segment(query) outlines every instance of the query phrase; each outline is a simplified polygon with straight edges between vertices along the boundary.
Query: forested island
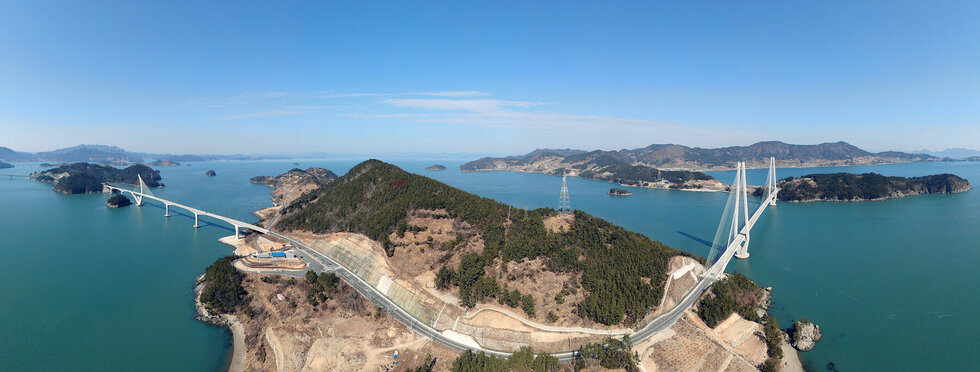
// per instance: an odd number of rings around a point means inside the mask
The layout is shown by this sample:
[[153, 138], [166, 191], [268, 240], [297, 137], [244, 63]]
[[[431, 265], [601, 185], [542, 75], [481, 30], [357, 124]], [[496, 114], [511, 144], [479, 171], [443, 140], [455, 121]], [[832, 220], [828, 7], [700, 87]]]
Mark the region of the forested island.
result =
[[54, 191], [67, 194], [89, 193], [102, 192], [102, 183], [114, 183], [138, 185], [140, 175], [147, 187], [162, 187], [160, 172], [145, 165], [139, 164], [130, 166], [124, 169], [120, 169], [110, 166], [85, 163], [74, 163], [61, 166], [40, 172], [33, 173], [29, 176], [37, 181], [56, 182]]
[[446, 169], [446, 166], [438, 164], [434, 165], [432, 165], [428, 167], [425, 168], [425, 170], [434, 171], [441, 171]]
[[[606, 325], [635, 323], [657, 305], [663, 296], [668, 260], [675, 256], [684, 256], [703, 261], [689, 253], [675, 249], [581, 211], [561, 216], [549, 208], [523, 210], [457, 189], [429, 178], [409, 173], [394, 166], [377, 160], [369, 160], [354, 167], [344, 176], [303, 195], [281, 209], [283, 216], [278, 224], [281, 229], [326, 233], [343, 231], [361, 233], [382, 244], [387, 254], [397, 261], [398, 239], [420, 229], [410, 224], [409, 217], [424, 214], [438, 219], [449, 218], [456, 227], [456, 240], [434, 247], [447, 253], [435, 280], [437, 288], [458, 291], [461, 305], [471, 307], [480, 302], [494, 301], [523, 309], [531, 319], [537, 315], [535, 300], [528, 294], [508, 289], [509, 276], [495, 277], [487, 271], [498, 272], [506, 263], [540, 259], [545, 264], [543, 269], [575, 278], [577, 291], [585, 291], [574, 315]], [[556, 299], [568, 295], [563, 292], [554, 295]], [[475, 252], [466, 247], [483, 247]]]
[[121, 194], [118, 194], [113, 196], [107, 201], [106, 206], [110, 208], [120, 208], [128, 206], [132, 204], [129, 198]]
[[[791, 177], [779, 181], [779, 201], [796, 202], [833, 201], [876, 201], [925, 194], [950, 194], [964, 192], [974, 188], [967, 180], [952, 174], [942, 174], [918, 177], [901, 177], [885, 176], [875, 173], [854, 174], [850, 173], [834, 173], [830, 174], [812, 174], [797, 178]], [[764, 190], [760, 188], [753, 193], [760, 198]]]
[[608, 193], [609, 195], [620, 196], [629, 196], [633, 194], [629, 191], [624, 189], [618, 188], [611, 188]]
[[12, 164], [6, 163], [2, 161], [0, 161], [0, 169], [10, 168], [14, 167]]

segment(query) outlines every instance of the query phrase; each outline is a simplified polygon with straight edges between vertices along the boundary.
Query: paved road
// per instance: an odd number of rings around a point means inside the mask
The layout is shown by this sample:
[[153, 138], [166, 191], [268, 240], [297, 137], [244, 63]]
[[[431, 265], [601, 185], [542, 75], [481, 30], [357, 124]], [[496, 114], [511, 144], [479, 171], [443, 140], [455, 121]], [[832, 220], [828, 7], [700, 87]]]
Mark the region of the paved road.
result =
[[[509, 356], [510, 352], [499, 351], [482, 348], [473, 348], [468, 344], [443, 334], [412, 316], [379, 292], [372, 286], [338, 263], [327, 256], [291, 238], [268, 229], [200, 210], [154, 196], [106, 184], [107, 186], [185, 209], [198, 214], [215, 218], [240, 227], [244, 227], [279, 238], [293, 245], [299, 256], [307, 262], [309, 269], [318, 273], [332, 272], [349, 284], [363, 296], [380, 307], [390, 315], [416, 332], [451, 349], [461, 352], [470, 349], [504, 357]], [[700, 297], [714, 282], [724, 269], [733, 254], [737, 245], [734, 241], [722, 256], [721, 260], [710, 268], [707, 275], [689, 292], [681, 302], [670, 311], [658, 317], [630, 336], [634, 343], [638, 343], [672, 326]], [[563, 362], [574, 361], [575, 351], [551, 354]], [[745, 233], [750, 229], [767, 204], [764, 202], [745, 229]], [[301, 276], [295, 271], [258, 271], [264, 273], [294, 276]]]
[[[379, 292], [372, 286], [332, 259], [295, 240], [270, 230], [269, 234], [289, 242], [299, 251], [303, 253], [310, 265], [319, 264], [321, 268], [335, 273], [370, 301], [376, 304], [393, 317], [416, 332], [451, 349], [461, 352], [470, 349], [504, 357], [508, 356], [512, 353], [482, 348], [476, 349], [455, 339], [446, 336], [410, 315]], [[718, 278], [724, 270], [744, 236], [740, 235], [729, 245], [719, 261], [710, 268], [706, 274], [678, 305], [666, 313], [659, 316], [630, 336], [633, 343], [639, 343], [656, 334], [669, 328], [686, 313]], [[574, 351], [551, 354], [563, 362], [573, 361], [575, 357]], [[760, 210], [766, 207], [764, 203]]]
[[[244, 227], [276, 237], [292, 244], [299, 254], [309, 265], [309, 269], [319, 273], [332, 272], [349, 284], [363, 296], [380, 307], [390, 315], [416, 332], [456, 351], [462, 351], [475, 348], [454, 338], [448, 337], [412, 316], [379, 292], [372, 286], [338, 263], [327, 256], [293, 239], [268, 229], [204, 211], [150, 195], [107, 184], [109, 187], [185, 209], [197, 214], [211, 217], [239, 227]], [[640, 342], [672, 326], [701, 296], [720, 274], [716, 275], [711, 274], [723, 272], [737, 245], [734, 241], [727, 249], [721, 260], [709, 269], [709, 274], [698, 283], [674, 309], [656, 318], [631, 336], [633, 342]], [[572, 361], [576, 355], [573, 351], [552, 354], [561, 361], [566, 362]], [[487, 349], [480, 347], [475, 350], [506, 357], [512, 353]], [[747, 232], [768, 203], [764, 202], [750, 222], [743, 230]], [[265, 273], [296, 276], [298, 272], [273, 271], [265, 271]]]

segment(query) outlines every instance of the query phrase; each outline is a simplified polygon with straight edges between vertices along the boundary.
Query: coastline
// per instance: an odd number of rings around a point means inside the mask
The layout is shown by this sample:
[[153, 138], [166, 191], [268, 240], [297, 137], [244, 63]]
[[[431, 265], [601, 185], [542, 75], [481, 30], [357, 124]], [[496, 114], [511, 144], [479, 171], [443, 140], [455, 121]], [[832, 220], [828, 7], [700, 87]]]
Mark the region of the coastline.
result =
[[[952, 159], [952, 160], [939, 159], [939, 160], [884, 162], [874, 162], [846, 164], [839, 164], [831, 162], [826, 164], [777, 165], [777, 168], [790, 169], [825, 168], [861, 166], [891, 165], [902, 164], [931, 163], [950, 163], [963, 162], [963, 160]], [[679, 171], [708, 172], [731, 171], [737, 169], [728, 167], [687, 168], [662, 167], [664, 168], [657, 168], [666, 171]], [[467, 173], [486, 171], [513, 171], [527, 173], [545, 173], [495, 168], [495, 169], [460, 170], [460, 172]], [[746, 169], [766, 169], [766, 166], [747, 166]]]
[[[608, 183], [625, 187], [630, 187], [650, 189], [658, 190], [677, 191], [706, 192], [724, 192], [727, 190], [721, 190], [698, 188], [673, 188], [665, 187], [645, 186], [629, 185], [606, 180], [588, 178], [584, 178], [577, 175], [572, 175], [570, 174], [567, 176], [580, 178], [595, 181]], [[480, 170], [459, 170], [463, 173], [472, 173], [494, 171], [511, 172], [515, 172], [533, 174], [539, 174], [553, 176], [549, 174], [541, 172], [534, 172], [521, 170], [501, 169], [482, 169]]]
[[245, 363], [245, 343], [244, 328], [235, 315], [221, 314], [211, 314], [209, 310], [201, 303], [200, 296], [203, 289], [202, 282], [205, 274], [201, 274], [197, 278], [194, 290], [195, 294], [195, 306], [199, 315], [196, 319], [219, 327], [226, 328], [232, 333], [232, 341], [231, 356], [227, 365], [227, 371], [232, 372], [243, 372]]

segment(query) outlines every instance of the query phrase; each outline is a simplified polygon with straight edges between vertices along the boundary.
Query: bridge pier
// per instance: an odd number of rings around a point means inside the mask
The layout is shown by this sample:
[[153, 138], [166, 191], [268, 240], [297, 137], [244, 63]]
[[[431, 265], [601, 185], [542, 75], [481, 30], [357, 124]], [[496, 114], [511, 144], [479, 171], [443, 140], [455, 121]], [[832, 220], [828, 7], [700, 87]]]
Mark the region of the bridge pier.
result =
[[236, 240], [240, 240], [241, 239], [240, 234], [240, 229], [238, 225], [234, 225], [235, 229], [235, 236]]
[[199, 214], [197, 213], [195, 213], [195, 223], [193, 227], [195, 228], [199, 228], [200, 227], [199, 222]]
[[748, 248], [749, 242], [749, 238], [747, 234], [744, 241], [736, 250], [735, 257], [741, 259], [749, 258], [751, 256], [750, 255], [747, 250]]
[[169, 212], [169, 206], [170, 204], [165, 203], [165, 216], [163, 217], [169, 217], [171, 216]]

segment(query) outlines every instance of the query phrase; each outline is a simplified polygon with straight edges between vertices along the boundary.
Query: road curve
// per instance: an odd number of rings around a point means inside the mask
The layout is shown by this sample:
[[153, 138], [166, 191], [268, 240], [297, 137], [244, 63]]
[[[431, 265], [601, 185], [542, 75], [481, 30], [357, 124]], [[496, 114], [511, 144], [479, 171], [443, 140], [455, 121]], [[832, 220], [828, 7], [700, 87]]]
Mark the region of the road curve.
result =
[[[412, 316], [351, 271], [329, 257], [292, 238], [266, 228], [243, 222], [146, 194], [111, 185], [104, 184], [110, 188], [116, 189], [171, 205], [177, 206], [197, 214], [214, 218], [239, 227], [243, 227], [281, 239], [290, 243], [301, 253], [311, 269], [318, 273], [332, 272], [349, 284], [370, 301], [380, 307], [397, 320], [416, 332], [451, 349], [461, 352], [467, 350], [482, 351], [488, 354], [504, 357], [510, 356], [511, 352], [488, 349], [481, 347], [473, 347], [443, 334]], [[738, 244], [731, 244], [719, 261], [708, 270], [709, 274], [702, 278], [677, 306], [656, 318], [639, 330], [630, 335], [632, 342], [638, 343], [672, 326], [700, 297], [711, 285], [724, 269], [734, 252], [734, 248]], [[572, 362], [575, 358], [575, 350], [551, 354], [563, 362]], [[282, 274], [294, 276], [296, 273], [266, 272], [272, 274]], [[763, 203], [759, 215], [767, 203]], [[746, 230], [752, 228], [749, 223]], [[744, 239], [744, 234], [739, 236]]]
[[[476, 348], [444, 335], [433, 328], [415, 318], [380, 293], [372, 286], [346, 268], [327, 256], [318, 252], [298, 241], [276, 232], [270, 230], [269, 235], [282, 239], [290, 243], [299, 251], [312, 260], [319, 261], [325, 271], [333, 272], [353, 287], [370, 301], [383, 309], [390, 315], [416, 332], [451, 349], [461, 352], [467, 350], [482, 351], [488, 354], [504, 357], [510, 356], [511, 352], [488, 349], [482, 347]], [[632, 342], [637, 343], [671, 327], [700, 297], [715, 280], [710, 277], [705, 277], [689, 292], [681, 302], [670, 311], [656, 318], [641, 329], [630, 335]], [[551, 354], [563, 362], [572, 362], [575, 358], [575, 350]]]

